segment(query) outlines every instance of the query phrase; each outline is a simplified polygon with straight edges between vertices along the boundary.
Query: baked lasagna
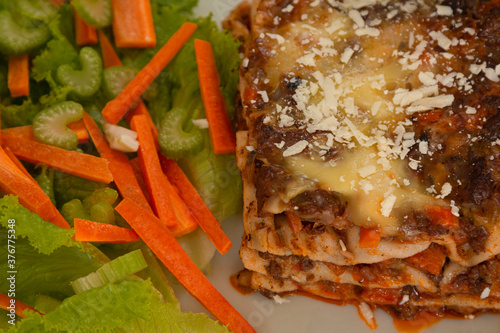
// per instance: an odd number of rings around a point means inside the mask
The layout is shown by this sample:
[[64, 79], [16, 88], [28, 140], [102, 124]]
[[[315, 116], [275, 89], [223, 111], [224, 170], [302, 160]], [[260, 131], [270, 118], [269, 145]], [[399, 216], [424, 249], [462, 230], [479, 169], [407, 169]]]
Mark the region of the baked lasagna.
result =
[[240, 74], [241, 116], [237, 155], [244, 186], [244, 233], [240, 253], [245, 269], [238, 276], [238, 282], [271, 297], [301, 292], [344, 303], [356, 304], [370, 326], [376, 327], [371, 310], [382, 308], [397, 318], [411, 320], [427, 312], [440, 316], [447, 313], [470, 319], [482, 312], [499, 312], [500, 305], [500, 9], [498, 1], [366, 0], [257, 0], [240, 6], [224, 24], [245, 43]]

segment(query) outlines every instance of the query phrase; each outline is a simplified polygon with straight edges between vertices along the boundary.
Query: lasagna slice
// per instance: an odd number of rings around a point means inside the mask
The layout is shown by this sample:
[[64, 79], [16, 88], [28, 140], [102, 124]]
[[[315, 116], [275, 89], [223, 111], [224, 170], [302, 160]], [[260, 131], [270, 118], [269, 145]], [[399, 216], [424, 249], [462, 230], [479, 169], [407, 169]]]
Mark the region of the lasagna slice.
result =
[[476, 2], [447, 0], [441, 2], [418, 0], [395, 1], [383, 0], [256, 0], [242, 6], [225, 23], [244, 43], [244, 55], [240, 69], [241, 117], [237, 154], [244, 185], [244, 234], [240, 255], [246, 270], [239, 274], [240, 282], [268, 296], [304, 293], [357, 305], [372, 325], [370, 310], [382, 308], [401, 320], [416, 318], [424, 311], [439, 316], [448, 313], [469, 318], [481, 312], [500, 311], [500, 74], [500, 9], [491, 1]]

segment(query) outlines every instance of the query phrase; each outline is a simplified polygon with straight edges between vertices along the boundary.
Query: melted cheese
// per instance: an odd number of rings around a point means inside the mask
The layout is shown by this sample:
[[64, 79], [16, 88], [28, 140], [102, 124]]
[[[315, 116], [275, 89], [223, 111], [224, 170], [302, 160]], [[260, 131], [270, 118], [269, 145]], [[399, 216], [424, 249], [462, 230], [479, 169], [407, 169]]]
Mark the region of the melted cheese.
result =
[[[396, 235], [399, 222], [403, 217], [404, 213], [410, 208], [416, 209], [421, 208], [427, 203], [435, 199], [426, 193], [424, 189], [418, 186], [418, 182], [409, 171], [405, 161], [396, 159], [390, 161], [391, 166], [389, 170], [384, 171], [383, 166], [377, 163], [378, 156], [374, 147], [360, 148], [353, 151], [347, 151], [343, 153], [341, 159], [333, 164], [300, 156], [287, 158], [287, 167], [295, 173], [316, 180], [319, 186], [326, 190], [338, 192], [349, 202], [351, 219], [356, 225], [373, 228], [379, 228], [384, 236]], [[395, 200], [390, 207], [383, 205], [384, 201], [388, 204]], [[363, 189], [363, 183], [367, 190]]]
[[[445, 88], [453, 85], [456, 80], [464, 79], [463, 75], [448, 73], [432, 58], [422, 61], [423, 57], [433, 52], [436, 45], [451, 51], [452, 41], [441, 31], [429, 32], [411, 20], [403, 20], [395, 24], [367, 20], [366, 15], [354, 8], [348, 8], [343, 12], [333, 9], [316, 16], [313, 7], [303, 19], [282, 25], [272, 34], [261, 34], [260, 39], [270, 51], [264, 68], [270, 88], [279, 86], [283, 77], [301, 77], [292, 97], [293, 103], [280, 99], [276, 104], [270, 103], [266, 122], [284, 128], [296, 126], [311, 133], [323, 132], [328, 138], [327, 142], [308, 142], [303, 140], [289, 145], [275, 145], [282, 150], [285, 165], [298, 177], [316, 180], [322, 188], [338, 192], [348, 200], [350, 217], [356, 225], [380, 228], [385, 236], [396, 235], [399, 226], [410, 209], [419, 209], [427, 203], [444, 198], [448, 193], [430, 194], [420, 185], [413, 172], [420, 167], [420, 161], [408, 158], [411, 147], [416, 147], [423, 155], [429, 152], [428, 142], [420, 142], [413, 132], [411, 117], [414, 113], [450, 106], [454, 98]], [[333, 145], [343, 145], [339, 159], [332, 164], [321, 159]], [[312, 147], [320, 147], [321, 151], [312, 158], [305, 153]], [[396, 11], [410, 13], [417, 9], [402, 4]], [[448, 9], [443, 7], [440, 14], [448, 13]], [[485, 71], [481, 66], [476, 72]]]

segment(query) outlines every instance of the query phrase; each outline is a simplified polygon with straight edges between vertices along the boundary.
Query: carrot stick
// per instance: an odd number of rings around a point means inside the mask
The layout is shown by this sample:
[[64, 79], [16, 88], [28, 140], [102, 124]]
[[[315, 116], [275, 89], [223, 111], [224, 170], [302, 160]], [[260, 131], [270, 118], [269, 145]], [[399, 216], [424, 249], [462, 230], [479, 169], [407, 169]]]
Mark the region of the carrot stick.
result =
[[197, 222], [204, 231], [221, 254], [225, 254], [230, 249], [232, 245], [231, 241], [222, 229], [218, 221], [204, 202], [196, 189], [191, 183], [177, 163], [173, 160], [160, 155], [160, 160], [163, 171], [171, 183], [176, 187], [181, 198], [197, 219]]
[[227, 325], [230, 330], [236, 333], [251, 332], [256, 332], [241, 315], [219, 292], [208, 280], [182, 248], [166, 227], [152, 214], [142, 209], [130, 199], [126, 198], [115, 208], [118, 212], [132, 227], [162, 262], [166, 267], [189, 292], [209, 311], [224, 325]]
[[91, 45], [96, 44], [98, 41], [97, 36], [97, 32], [95, 28], [86, 23], [76, 11], [74, 11], [74, 22], [75, 26], [76, 44], [80, 46]]
[[165, 179], [165, 185], [167, 190], [170, 195], [175, 214], [177, 218], [177, 225], [169, 228], [169, 229], [173, 236], [178, 237], [185, 235], [197, 229], [199, 224], [194, 214], [188, 207], [185, 201], [181, 198], [177, 188], [174, 187], [164, 175]]
[[369, 229], [361, 227], [360, 229], [359, 240], [359, 247], [362, 248], [375, 248], [377, 247], [381, 240], [381, 235], [379, 230], [377, 229]]
[[8, 87], [10, 91], [12, 97], [28, 96], [30, 91], [29, 88], [29, 56], [30, 55], [26, 54], [21, 56], [10, 56], [8, 60]]
[[133, 170], [135, 176], [142, 191], [148, 202], [149, 203], [151, 203], [151, 199], [149, 195], [149, 191], [143, 176], [141, 166], [141, 162], [138, 156], [130, 161], [131, 166]]
[[103, 30], [99, 30], [98, 33], [101, 50], [104, 66], [106, 68], [123, 65], [122, 64], [122, 63], [116, 52], [110, 42], [106, 36], [102, 31]]
[[154, 56], [147, 65], [143, 67], [135, 77], [123, 90], [116, 98], [106, 104], [102, 112], [105, 119], [112, 124], [116, 124], [140, 97], [142, 94], [164, 68], [173, 58], [196, 30], [197, 25], [186, 21], [179, 29]]
[[196, 229], [198, 225], [196, 219], [162, 171], [158, 155], [147, 119], [143, 114], [132, 118], [131, 123], [131, 128], [137, 132], [140, 145], [138, 153], [144, 178], [148, 187], [152, 203], [157, 215], [177, 238]]
[[120, 194], [123, 198], [128, 197], [138, 204], [143, 208], [152, 212], [151, 208], [136, 178], [128, 157], [123, 153], [110, 148], [103, 134], [92, 118], [86, 113], [84, 113], [84, 122], [101, 157], [102, 158], [109, 162], [108, 166], [114, 180], [114, 182]]
[[0, 293], [0, 308], [10, 312], [11, 310], [12, 309], [16, 315], [21, 317], [22, 318], [26, 318], [26, 315], [24, 314], [25, 310], [27, 310], [33, 312], [41, 313], [37, 311], [37, 310], [26, 304], [9, 297], [7, 295]]
[[3, 132], [2, 137], [2, 144], [12, 150], [15, 155], [22, 160], [32, 163], [42, 163], [54, 169], [87, 179], [105, 183], [110, 183], [113, 179], [112, 175], [109, 170], [107, 160], [87, 154], [71, 151], [48, 145], [39, 142]]
[[[99, 29], [99, 38], [101, 42], [101, 46], [104, 64], [105, 68], [122, 65], [122, 63], [111, 44], [103, 32]], [[136, 107], [131, 110], [126, 115], [126, 120], [129, 124], [133, 116], [138, 115], [143, 115], [147, 116], [153, 135], [158, 152], [160, 148], [158, 141], [158, 130], [147, 108], [142, 99], [139, 99]]]
[[294, 234], [297, 233], [303, 229], [303, 225], [301, 219], [296, 215], [290, 212], [286, 211], [285, 210], [285, 214], [288, 222]]
[[19, 197], [19, 202], [29, 210], [37, 214], [43, 219], [52, 223], [62, 228], [70, 228], [69, 224], [61, 217], [58, 217], [59, 213], [52, 203], [47, 195], [43, 191], [36, 182], [34, 182], [21, 171], [17, 167], [4, 150], [0, 146], [0, 190], [6, 194], [11, 194]]
[[198, 72], [199, 82], [206, 115], [209, 125], [209, 132], [213, 148], [214, 154], [234, 153], [236, 148], [236, 141], [227, 112], [226, 105], [219, 86], [220, 82], [212, 47], [210, 43], [206, 41], [195, 39], [194, 43]]
[[67, 127], [76, 133], [78, 138], [79, 143], [83, 143], [88, 142], [89, 136], [89, 134], [87, 130], [83, 121], [84, 120], [79, 120], [68, 124]]
[[137, 132], [140, 145], [138, 153], [141, 164], [141, 168], [148, 190], [153, 208], [156, 214], [163, 223], [169, 227], [174, 227], [178, 223], [171, 200], [170, 195], [167, 191], [165, 184], [168, 181], [162, 172], [153, 138], [145, 117], [141, 115], [134, 117], [131, 121], [131, 128]]
[[78, 218], [74, 218], [74, 222], [75, 240], [85, 242], [115, 243], [116, 244], [125, 244], [138, 241], [139, 237], [133, 229], [129, 229], [109, 224], [96, 222]]
[[[26, 169], [19, 159], [16, 157], [8, 147], [5, 147], [4, 151], [11, 160], [20, 171], [26, 176], [35, 184], [39, 186], [37, 182], [32, 176]], [[63, 228], [69, 228], [70, 226], [55, 206], [52, 205], [54, 217], [50, 218], [50, 222], [54, 224]]]
[[156, 47], [156, 38], [152, 14], [150, 0], [112, 0], [113, 16], [113, 20], [112, 25], [115, 38], [115, 42], [118, 47], [151, 48]]
[[[26, 126], [21, 126], [2, 129], [2, 133], [4, 133], [12, 136], [16, 136], [27, 139], [34, 140], [32, 126], [28, 125]], [[74, 131], [78, 138], [79, 143], [88, 142], [89, 135], [82, 120], [78, 120], [67, 125], [68, 128]]]
[[146, 116], [154, 138], [157, 151], [160, 151], [160, 148], [158, 140], [158, 130], [146, 106], [142, 100], [139, 100], [137, 106], [128, 112], [126, 116], [126, 120], [130, 125], [130, 122], [133, 116], [138, 115], [144, 115]]
[[29, 178], [35, 183], [37, 183], [35, 179], [32, 176], [26, 169], [19, 159], [16, 157], [8, 147], [5, 147], [4, 150], [7, 155], [21, 172]]

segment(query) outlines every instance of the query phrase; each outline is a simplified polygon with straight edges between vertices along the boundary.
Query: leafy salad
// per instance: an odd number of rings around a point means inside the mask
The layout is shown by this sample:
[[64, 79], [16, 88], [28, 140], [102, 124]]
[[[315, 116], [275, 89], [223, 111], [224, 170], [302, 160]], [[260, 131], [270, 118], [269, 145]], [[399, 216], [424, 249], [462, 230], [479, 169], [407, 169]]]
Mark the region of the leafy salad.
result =
[[[152, 19], [144, 46], [134, 47], [121, 41], [123, 35], [135, 33], [133, 24], [112, 25], [114, 12], [110, 0], [75, 0], [71, 3], [53, 0], [0, 0], [0, 104], [3, 152], [0, 156], [0, 187], [4, 195], [0, 200], [0, 267], [12, 279], [0, 279], [1, 302], [8, 307], [11, 297], [29, 309], [12, 317], [9, 309], [1, 310], [0, 330], [11, 332], [90, 332], [228, 332], [226, 327], [202, 314], [183, 313], [170, 285], [171, 274], [154, 252], [156, 248], [139, 238], [131, 228], [132, 224], [158, 219], [148, 212], [130, 221], [125, 213], [131, 204], [125, 205], [122, 191], [114, 180], [100, 174], [100, 163], [104, 154], [99, 145], [103, 145], [102, 132], [111, 148], [106, 152], [117, 150], [136, 171], [148, 163], [148, 156], [138, 156], [138, 147], [145, 139], [141, 135], [156, 137], [162, 163], [168, 169], [174, 162], [187, 177], [219, 222], [241, 210], [241, 183], [233, 154], [215, 154], [206, 124], [205, 104], [201, 94], [194, 40], [208, 41], [211, 45], [220, 80], [220, 88], [229, 117], [233, 119], [239, 62], [238, 45], [229, 34], [219, 31], [211, 17], [194, 18], [192, 12], [197, 2], [192, 0], [152, 0], [136, 2], [150, 4]], [[196, 30], [166, 67], [149, 83], [131, 109], [142, 111], [142, 122], [123, 117], [114, 125], [106, 121], [102, 111], [139, 75], [187, 21], [196, 24]], [[205, 271], [216, 249], [203, 231], [196, 227], [176, 234], [177, 240], [199, 268]], [[75, 234], [77, 222], [92, 221], [124, 231], [128, 241], [79, 241]], [[151, 130], [136, 134], [145, 120], [152, 124]], [[21, 82], [22, 68], [29, 68], [29, 82]], [[141, 179], [140, 169], [137, 184], [155, 184], [155, 179]], [[105, 49], [111, 45], [116, 52], [110, 59]], [[50, 200], [48, 205], [37, 193], [40, 189]], [[96, 234], [104, 237], [108, 229], [98, 227]], [[71, 170], [65, 170], [65, 163], [77, 165]], [[183, 189], [177, 186], [177, 196], [182, 199]], [[4, 170], [15, 170], [15, 174], [10, 177]], [[8, 182], [17, 177], [29, 180]], [[149, 186], [142, 187], [147, 198]], [[25, 190], [23, 197], [15, 194]], [[128, 1], [113, 1], [124, 4]]]

